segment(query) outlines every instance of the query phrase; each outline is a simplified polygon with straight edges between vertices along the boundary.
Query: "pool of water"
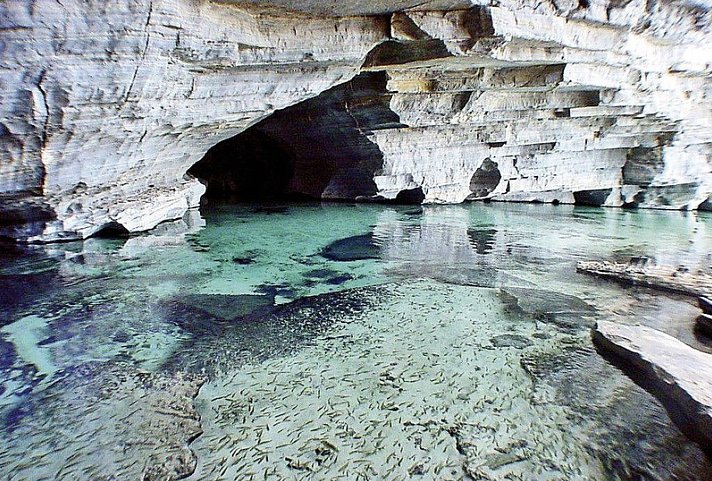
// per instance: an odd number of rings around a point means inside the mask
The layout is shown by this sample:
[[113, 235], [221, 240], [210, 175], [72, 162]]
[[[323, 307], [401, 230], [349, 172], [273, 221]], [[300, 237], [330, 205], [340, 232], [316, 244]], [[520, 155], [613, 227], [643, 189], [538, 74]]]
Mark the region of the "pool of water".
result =
[[0, 470], [8, 480], [242, 479], [706, 480], [712, 478], [712, 462], [675, 427], [658, 401], [601, 358], [591, 345], [590, 330], [597, 319], [651, 325], [709, 353], [711, 347], [693, 334], [692, 321], [698, 312], [691, 299], [620, 285], [575, 273], [576, 261], [647, 256], [658, 262], [708, 270], [712, 264], [712, 217], [704, 214], [532, 205], [393, 206], [336, 204], [215, 206], [147, 234], [126, 239], [99, 239], [29, 248], [3, 246], [0, 265]]

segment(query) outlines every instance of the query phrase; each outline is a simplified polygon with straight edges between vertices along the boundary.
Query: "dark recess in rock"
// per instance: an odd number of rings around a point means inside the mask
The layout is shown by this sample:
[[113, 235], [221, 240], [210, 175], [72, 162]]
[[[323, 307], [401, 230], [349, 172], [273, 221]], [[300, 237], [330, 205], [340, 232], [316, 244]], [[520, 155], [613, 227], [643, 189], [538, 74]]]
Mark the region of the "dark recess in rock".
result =
[[573, 194], [576, 205], [593, 206], [598, 207], [603, 205], [613, 189], [590, 189], [592, 190], [575, 191]]
[[645, 192], [643, 191], [639, 191], [641, 192], [636, 193], [631, 200], [623, 203], [621, 207], [624, 208], [635, 208], [645, 201]]
[[703, 314], [696, 319], [695, 325], [695, 329], [707, 337], [712, 338], [712, 315], [708, 314]]
[[418, 188], [400, 191], [397, 195], [395, 199], [395, 204], [421, 204], [425, 197], [421, 187], [416, 187]]
[[109, 238], [126, 237], [130, 235], [129, 231], [125, 227], [120, 224], [116, 223], [109, 223], [103, 227], [98, 231], [94, 235], [94, 237], [103, 238]]
[[11, 239], [24, 238], [42, 234], [47, 222], [56, 219], [56, 212], [46, 203], [44, 198], [32, 192], [21, 192], [19, 193], [0, 194], [0, 239], [6, 238]]
[[244, 132], [222, 142], [210, 149], [204, 158], [190, 169], [189, 173], [207, 183], [207, 198], [236, 200], [305, 199], [353, 200], [375, 196], [377, 189], [372, 177], [383, 165], [383, 156], [376, 144], [367, 138], [373, 130], [400, 126], [399, 117], [389, 109], [390, 94], [386, 92], [387, 79], [384, 72], [361, 73], [347, 82], [332, 88], [313, 98], [279, 111]]
[[472, 38], [477, 38], [493, 36], [495, 33], [491, 15], [488, 8], [481, 6], [475, 6], [462, 12], [462, 22], [465, 27]]
[[190, 169], [190, 173], [207, 183], [207, 197], [228, 200], [255, 200], [275, 198], [286, 192], [288, 184], [293, 174], [294, 158], [288, 147], [282, 144], [276, 139], [257, 129], [249, 129], [240, 135], [224, 141], [211, 148], [202, 160]]
[[441, 58], [446, 58], [451, 56], [443, 41], [438, 39], [427, 39], [416, 41], [402, 42], [394, 40], [390, 40], [382, 43], [376, 47], [367, 55], [363, 65], [364, 68], [374, 67], [388, 65], [396, 65]]
[[630, 185], [648, 186], [655, 177], [663, 171], [664, 165], [662, 147], [637, 147], [628, 150], [622, 172], [623, 176], [623, 184]]
[[472, 176], [470, 183], [470, 189], [471, 193], [467, 200], [473, 200], [485, 198], [497, 187], [501, 179], [501, 175], [497, 163], [488, 158], [486, 158]]
[[698, 210], [703, 211], [712, 211], [712, 196], [698, 206]]

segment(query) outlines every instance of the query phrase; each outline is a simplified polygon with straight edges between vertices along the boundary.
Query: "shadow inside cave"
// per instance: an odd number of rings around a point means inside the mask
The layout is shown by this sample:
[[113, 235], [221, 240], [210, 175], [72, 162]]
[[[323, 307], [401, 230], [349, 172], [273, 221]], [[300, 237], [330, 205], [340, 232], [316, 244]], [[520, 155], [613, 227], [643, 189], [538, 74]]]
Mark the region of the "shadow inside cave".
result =
[[361, 73], [347, 82], [336, 86], [315, 97], [278, 111], [241, 133], [214, 146], [188, 172], [207, 184], [206, 199], [222, 201], [259, 201], [304, 199], [323, 200], [370, 200], [378, 193], [373, 177], [383, 168], [383, 154], [369, 136], [374, 130], [401, 126], [398, 116], [389, 108], [390, 96], [386, 90], [387, 79], [384, 72]]

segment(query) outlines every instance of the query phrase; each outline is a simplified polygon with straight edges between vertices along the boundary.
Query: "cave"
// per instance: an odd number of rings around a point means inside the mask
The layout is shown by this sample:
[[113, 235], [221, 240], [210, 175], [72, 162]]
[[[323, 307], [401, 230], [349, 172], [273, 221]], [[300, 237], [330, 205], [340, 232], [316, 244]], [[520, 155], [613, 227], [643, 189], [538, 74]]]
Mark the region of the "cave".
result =
[[594, 189], [582, 190], [573, 192], [574, 202], [577, 205], [599, 207], [604, 205], [612, 190], [613, 189]]
[[376, 144], [367, 137], [375, 130], [401, 126], [398, 116], [389, 109], [390, 96], [386, 91], [386, 76], [384, 72], [361, 73], [349, 81], [331, 88], [316, 97], [278, 111], [241, 133], [215, 145], [188, 171], [207, 185], [206, 199], [210, 200], [229, 201], [258, 201], [303, 199], [326, 200], [366, 200], [374, 198], [377, 192], [373, 178], [383, 166], [383, 155]]
[[249, 129], [243, 133], [223, 141], [211, 148], [200, 162], [193, 166], [190, 173], [204, 181], [207, 186], [207, 194], [209, 198], [229, 201], [274, 199], [286, 195], [294, 172], [294, 158], [288, 147], [282, 145], [278, 140], [259, 130]]

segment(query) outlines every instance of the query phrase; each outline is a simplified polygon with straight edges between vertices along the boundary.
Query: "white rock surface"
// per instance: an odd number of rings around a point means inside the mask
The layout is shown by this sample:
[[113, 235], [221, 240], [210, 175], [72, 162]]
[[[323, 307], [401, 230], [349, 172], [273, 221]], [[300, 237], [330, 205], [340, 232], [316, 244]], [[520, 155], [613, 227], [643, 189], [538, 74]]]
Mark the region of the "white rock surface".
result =
[[[487, 196], [495, 200], [575, 202], [575, 192], [611, 189], [601, 203], [612, 206], [631, 204], [647, 207], [694, 209], [708, 199], [712, 190], [712, 116], [710, 70], [712, 51], [698, 44], [711, 41], [709, 20], [686, 32], [681, 26], [699, 14], [709, 19], [709, 7], [651, 11], [634, 2], [626, 6], [626, 16], [601, 19], [593, 5], [589, 14], [578, 13], [570, 20], [552, 11], [537, 11], [511, 2], [481, 11], [477, 23], [457, 15], [420, 12], [406, 14], [428, 37], [442, 40], [453, 56], [423, 63], [386, 67], [391, 78], [389, 89], [395, 93], [390, 106], [408, 126], [396, 132], [382, 131], [372, 136], [385, 155], [384, 173], [376, 179], [383, 196], [391, 199], [402, 189], [422, 185], [426, 202], [461, 202], [471, 194], [470, 179], [486, 158], [497, 164], [502, 180]], [[649, 166], [650, 173], [643, 179], [635, 175], [638, 164]], [[679, 15], [671, 26], [669, 15]]]
[[302, 16], [276, 17], [209, 1], [165, 0], [125, 0], [108, 4], [41, 0], [32, 3], [6, 2], [0, 7], [0, 41], [3, 47], [0, 64], [0, 193], [9, 194], [40, 193], [56, 211], [57, 221], [29, 236], [29, 240], [87, 236], [115, 222], [132, 231], [148, 230], [162, 220], [180, 217], [189, 206], [196, 206], [204, 189], [196, 180], [184, 177], [189, 167], [199, 160], [212, 145], [234, 135], [278, 109], [297, 103], [353, 76], [366, 53], [386, 36], [389, 24], [382, 17], [314, 18]]
[[[29, 227], [0, 233], [32, 242], [87, 237], [105, 227], [120, 225], [130, 231], [146, 230], [197, 205], [205, 188], [185, 173], [212, 146], [245, 130], [279, 110], [311, 98], [367, 69], [387, 72], [390, 106], [405, 126], [376, 130], [368, 136], [383, 153], [383, 169], [373, 174], [381, 196], [394, 199], [401, 190], [422, 188], [426, 202], [460, 202], [473, 196], [472, 177], [487, 158], [496, 165], [501, 178], [486, 196], [496, 200], [586, 202], [681, 209], [709, 206], [712, 195], [712, 66], [710, 3], [591, 2], [587, 8], [575, 2], [538, 3], [525, 0], [506, 0], [497, 7], [465, 8], [467, 1], [420, 2], [376, 0], [341, 6], [317, 0], [296, 1], [125, 0], [109, 3], [39, 0], [28, 3], [4, 2], [0, 8], [0, 215], [31, 200], [53, 215]], [[368, 54], [388, 38], [394, 53], [362, 67]]]
[[708, 450], [712, 445], [712, 355], [698, 351], [665, 333], [643, 326], [624, 325], [600, 320], [594, 332], [594, 339], [599, 346], [617, 356], [636, 369], [658, 394], [671, 401], [677, 420]]

